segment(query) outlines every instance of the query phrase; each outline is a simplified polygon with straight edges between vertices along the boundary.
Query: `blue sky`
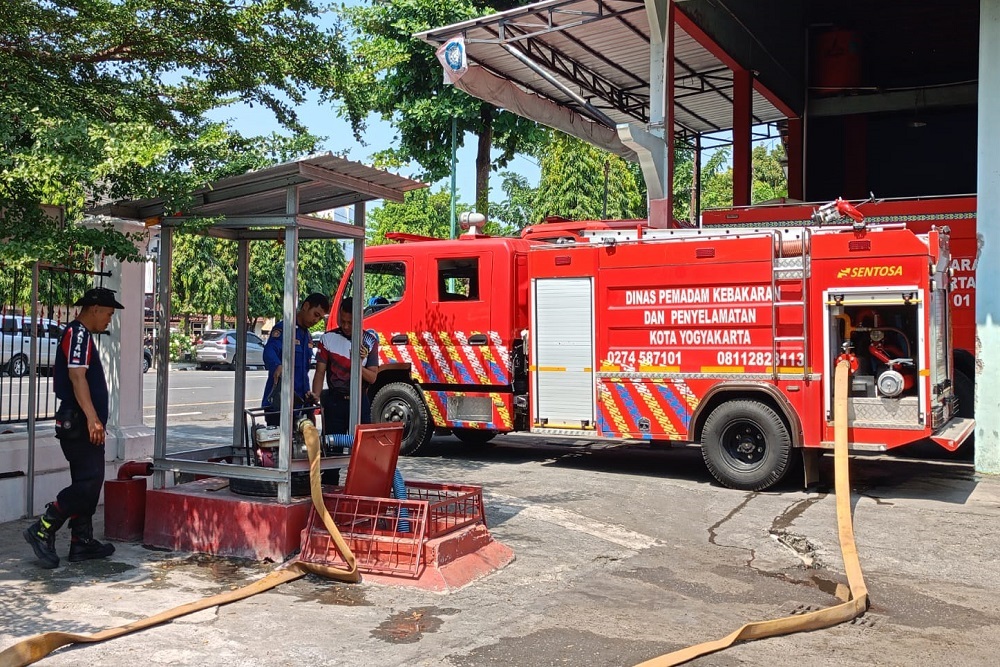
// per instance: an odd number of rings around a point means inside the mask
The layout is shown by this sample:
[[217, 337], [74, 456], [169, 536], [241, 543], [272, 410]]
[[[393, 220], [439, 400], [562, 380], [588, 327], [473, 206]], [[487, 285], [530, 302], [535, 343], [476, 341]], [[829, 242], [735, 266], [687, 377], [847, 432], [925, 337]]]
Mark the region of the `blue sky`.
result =
[[[313, 95], [305, 103], [296, 107], [300, 120], [313, 135], [327, 137], [322, 148], [335, 152], [347, 151], [348, 158], [371, 165], [371, 155], [393, 145], [395, 133], [390, 124], [375, 116], [369, 117], [363, 145], [356, 140], [348, 121], [339, 116], [335, 107], [320, 104]], [[207, 115], [215, 121], [229, 121], [233, 128], [245, 135], [264, 135], [276, 132], [287, 134], [287, 130], [283, 130], [268, 110], [239, 103], [218, 109]], [[459, 201], [470, 204], [475, 200], [475, 173], [476, 139], [473, 135], [465, 135], [465, 145], [458, 150], [458, 159], [456, 185]], [[537, 185], [539, 176], [539, 167], [529, 157], [519, 157], [504, 169], [519, 173], [526, 177], [532, 186]], [[491, 177], [491, 191], [495, 198], [499, 192], [500, 178], [494, 171]], [[420, 172], [419, 165], [415, 164], [408, 168], [401, 169], [399, 174], [412, 177]], [[435, 190], [440, 186], [450, 187], [449, 178], [432, 185]]]

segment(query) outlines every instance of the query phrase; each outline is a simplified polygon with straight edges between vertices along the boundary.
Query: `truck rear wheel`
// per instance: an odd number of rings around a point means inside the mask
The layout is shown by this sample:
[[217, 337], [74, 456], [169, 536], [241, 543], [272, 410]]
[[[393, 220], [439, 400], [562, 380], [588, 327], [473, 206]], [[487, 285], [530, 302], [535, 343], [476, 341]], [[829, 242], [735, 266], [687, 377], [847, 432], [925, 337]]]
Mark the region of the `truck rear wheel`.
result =
[[460, 428], [452, 431], [455, 436], [464, 444], [473, 447], [485, 448], [492, 445], [491, 441], [496, 437], [497, 433], [496, 431], [482, 429]]
[[781, 416], [769, 406], [761, 402], [752, 400], [734, 400], [719, 404], [706, 419], [702, 434], [702, 452], [705, 463], [712, 475], [725, 486], [736, 489], [755, 491], [766, 489], [779, 482], [789, 470], [792, 446], [791, 437]]
[[[975, 407], [975, 385], [974, 380], [961, 370], [954, 369], [954, 391], [958, 401], [957, 417], [970, 418], [974, 417]], [[970, 459], [974, 458], [975, 437], [974, 432], [951, 456], [961, 459]]]
[[372, 414], [374, 422], [403, 422], [403, 435], [400, 450], [400, 455], [413, 455], [430, 440], [434, 426], [423, 398], [415, 387], [405, 382], [392, 382], [382, 387], [377, 393], [372, 404]]

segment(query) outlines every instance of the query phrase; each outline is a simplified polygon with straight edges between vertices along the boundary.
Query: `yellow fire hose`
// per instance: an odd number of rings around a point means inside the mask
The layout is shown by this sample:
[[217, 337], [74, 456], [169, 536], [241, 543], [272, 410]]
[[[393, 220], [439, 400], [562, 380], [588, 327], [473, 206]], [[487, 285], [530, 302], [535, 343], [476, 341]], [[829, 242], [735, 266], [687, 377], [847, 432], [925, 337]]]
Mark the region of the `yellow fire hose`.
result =
[[305, 441], [310, 462], [310, 483], [313, 505], [348, 565], [347, 570], [295, 560], [251, 584], [238, 589], [179, 606], [133, 623], [87, 635], [61, 632], [48, 632], [28, 638], [0, 652], [0, 667], [20, 667], [37, 662], [59, 648], [73, 644], [101, 642], [164, 623], [179, 617], [205, 609], [238, 601], [300, 578], [310, 572], [327, 578], [348, 582], [361, 581], [355, 558], [333, 521], [323, 501], [320, 477], [320, 453], [319, 436], [314, 425], [306, 419], [300, 427]]
[[835, 451], [835, 492], [839, 540], [851, 596], [843, 603], [818, 611], [771, 620], [748, 623], [726, 637], [692, 646], [644, 662], [636, 667], [671, 667], [729, 647], [736, 643], [801, 632], [827, 628], [853, 619], [865, 613], [868, 607], [868, 593], [859, 562], [851, 515], [848, 453], [847, 404], [849, 365], [845, 360], [836, 365], [834, 404]]
[[[851, 595], [846, 602], [820, 611], [772, 620], [748, 623], [726, 637], [685, 648], [641, 663], [638, 667], [671, 667], [726, 648], [735, 643], [830, 627], [857, 618], [868, 609], [868, 595], [856, 549], [850, 506], [847, 418], [847, 392], [849, 369], [847, 362], [841, 361], [836, 366], [834, 411], [835, 425], [835, 488], [839, 538]], [[346, 570], [294, 560], [288, 565], [245, 587], [190, 603], [133, 623], [87, 635], [57, 632], [49, 632], [26, 639], [0, 652], [0, 667], [20, 667], [34, 663], [61, 647], [78, 643], [93, 643], [115, 638], [208, 608], [234, 602], [300, 578], [309, 572], [341, 581], [355, 582], [360, 580], [355, 559], [325, 507], [320, 484], [319, 436], [312, 424], [308, 423], [302, 427], [310, 461], [310, 479], [313, 504], [349, 566]]]

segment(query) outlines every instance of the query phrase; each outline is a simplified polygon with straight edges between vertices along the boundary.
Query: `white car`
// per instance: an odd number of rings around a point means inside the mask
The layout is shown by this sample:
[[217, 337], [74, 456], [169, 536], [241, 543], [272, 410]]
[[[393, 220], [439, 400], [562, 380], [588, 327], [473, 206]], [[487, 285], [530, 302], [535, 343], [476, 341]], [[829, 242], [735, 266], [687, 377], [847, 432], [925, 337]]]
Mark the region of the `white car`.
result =
[[[203, 369], [213, 365], [222, 365], [231, 366], [235, 365], [237, 332], [233, 330], [209, 330], [205, 332], [195, 345], [196, 352], [195, 357], [199, 367]], [[253, 333], [247, 331], [246, 352], [246, 366], [251, 367], [263, 367], [263, 357], [264, 341]]]
[[[31, 339], [35, 329], [30, 316], [16, 315], [3, 315], [0, 322], [0, 369], [14, 377], [23, 377], [29, 375], [30, 363]], [[36, 360], [38, 368], [51, 368], [55, 363], [57, 350], [63, 327], [52, 319], [41, 319], [38, 327], [37, 350]]]

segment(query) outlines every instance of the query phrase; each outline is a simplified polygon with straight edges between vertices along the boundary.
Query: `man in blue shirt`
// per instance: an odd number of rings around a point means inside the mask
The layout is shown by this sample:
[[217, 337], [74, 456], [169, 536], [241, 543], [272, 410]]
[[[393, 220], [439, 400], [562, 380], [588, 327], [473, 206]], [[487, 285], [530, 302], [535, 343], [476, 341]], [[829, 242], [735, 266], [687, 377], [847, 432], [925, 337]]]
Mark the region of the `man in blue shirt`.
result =
[[[293, 356], [293, 393], [304, 401], [315, 402], [319, 399], [312, 393], [308, 375], [312, 354], [312, 342], [309, 329], [325, 318], [329, 311], [329, 298], [322, 293], [312, 293], [303, 300], [296, 314], [295, 341]], [[280, 420], [280, 396], [274, 390], [275, 384], [283, 375], [282, 360], [283, 335], [285, 326], [283, 321], [279, 321], [272, 330], [264, 349], [263, 357], [268, 373], [261, 406], [269, 412], [265, 419], [269, 425], [277, 425]]]
[[107, 557], [114, 553], [115, 546], [94, 540], [92, 521], [103, 485], [105, 468], [105, 427], [109, 414], [109, 394], [103, 368], [92, 334], [105, 332], [115, 311], [124, 307], [115, 299], [113, 290], [96, 288], [87, 291], [74, 305], [82, 307], [77, 318], [66, 327], [60, 339], [53, 371], [54, 392], [61, 403], [56, 413], [56, 434], [69, 465], [72, 484], [59, 492], [56, 501], [48, 504], [44, 515], [23, 531], [23, 536], [32, 548], [42, 567], [49, 569], [59, 566], [59, 557], [54, 547], [55, 533], [68, 518], [71, 531], [70, 562]]

